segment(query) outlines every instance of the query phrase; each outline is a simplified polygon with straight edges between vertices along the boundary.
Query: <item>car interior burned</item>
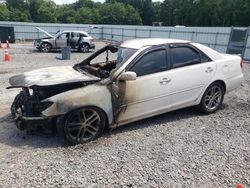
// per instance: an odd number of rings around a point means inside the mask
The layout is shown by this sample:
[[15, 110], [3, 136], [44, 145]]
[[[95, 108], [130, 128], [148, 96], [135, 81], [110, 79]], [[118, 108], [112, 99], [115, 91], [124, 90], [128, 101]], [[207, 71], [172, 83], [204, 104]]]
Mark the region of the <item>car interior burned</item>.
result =
[[[111, 44], [106, 46], [98, 51], [82, 62], [78, 64], [74, 65], [74, 67], [72, 67], [78, 71], [84, 71], [97, 77], [103, 79], [108, 78], [111, 72], [112, 71], [120, 66], [136, 51], [135, 49], [123, 48]], [[101, 60], [102, 59], [106, 59], [105, 60], [104, 62], [99, 62], [95, 60], [101, 58], [98, 56], [102, 56]], [[116, 53], [116, 56], [112, 55]], [[116, 57], [115, 59], [113, 58]]]

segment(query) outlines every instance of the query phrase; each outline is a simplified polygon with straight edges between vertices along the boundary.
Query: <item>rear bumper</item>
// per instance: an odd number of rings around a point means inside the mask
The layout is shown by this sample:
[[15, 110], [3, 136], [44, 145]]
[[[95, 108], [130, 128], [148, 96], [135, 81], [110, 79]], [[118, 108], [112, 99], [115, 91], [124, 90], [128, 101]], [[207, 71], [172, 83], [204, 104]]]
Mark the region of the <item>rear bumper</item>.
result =
[[90, 44], [90, 49], [95, 49], [95, 44], [93, 43]]
[[235, 76], [226, 80], [226, 92], [229, 92], [238, 88], [239, 88], [244, 79], [244, 78], [243, 74], [239, 74], [241, 75]]

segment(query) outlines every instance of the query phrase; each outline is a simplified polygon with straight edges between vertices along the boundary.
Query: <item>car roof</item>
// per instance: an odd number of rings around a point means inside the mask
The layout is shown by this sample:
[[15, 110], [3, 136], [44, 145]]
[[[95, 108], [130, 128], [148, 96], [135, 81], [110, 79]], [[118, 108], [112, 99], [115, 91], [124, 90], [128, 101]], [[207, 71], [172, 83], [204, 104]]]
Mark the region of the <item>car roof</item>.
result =
[[164, 44], [177, 43], [190, 43], [191, 41], [182, 40], [176, 39], [171, 39], [155, 38], [149, 38], [147, 39], [134, 39], [125, 41], [119, 46], [126, 48], [140, 49], [141, 48], [145, 46], [152, 46]]
[[86, 35], [90, 35], [86, 32], [84, 31], [71, 31], [67, 30], [65, 31], [61, 31], [60, 33], [72, 32], [77, 33], [81, 33]]

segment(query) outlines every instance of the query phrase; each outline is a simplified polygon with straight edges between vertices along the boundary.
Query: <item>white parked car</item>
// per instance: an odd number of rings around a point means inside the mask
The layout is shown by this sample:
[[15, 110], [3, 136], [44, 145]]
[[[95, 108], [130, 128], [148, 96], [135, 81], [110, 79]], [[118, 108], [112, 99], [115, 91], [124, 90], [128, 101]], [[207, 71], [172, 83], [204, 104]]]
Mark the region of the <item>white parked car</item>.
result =
[[37, 27], [38, 30], [42, 32], [47, 36], [46, 38], [36, 39], [33, 41], [35, 47], [39, 50], [43, 52], [48, 52], [52, 50], [53, 49], [60, 49], [64, 47], [69, 46], [72, 48], [70, 49], [75, 49], [79, 51], [84, 53], [89, 52], [90, 49], [94, 49], [95, 47], [94, 40], [87, 32], [83, 31], [64, 31], [56, 33], [54, 36], [45, 31], [40, 28]]
[[[201, 111], [207, 114], [213, 113], [220, 108], [223, 101], [224, 94], [238, 88], [243, 80], [242, 67], [242, 61], [239, 56], [223, 54], [201, 44], [188, 41], [168, 39], [138, 39], [126, 41], [118, 45], [108, 45], [96, 52], [80, 63], [73, 66], [44, 68], [15, 76], [10, 78], [10, 88], [22, 88], [21, 92], [15, 99], [11, 108], [12, 115], [20, 129], [32, 129], [38, 124], [44, 126], [51, 122], [59, 129], [63, 130], [66, 137], [71, 143], [84, 143], [92, 140], [100, 136], [106, 126], [112, 128], [138, 120], [189, 106], [195, 106]], [[104, 62], [94, 62], [103, 55]], [[115, 53], [117, 58], [111, 59]]]

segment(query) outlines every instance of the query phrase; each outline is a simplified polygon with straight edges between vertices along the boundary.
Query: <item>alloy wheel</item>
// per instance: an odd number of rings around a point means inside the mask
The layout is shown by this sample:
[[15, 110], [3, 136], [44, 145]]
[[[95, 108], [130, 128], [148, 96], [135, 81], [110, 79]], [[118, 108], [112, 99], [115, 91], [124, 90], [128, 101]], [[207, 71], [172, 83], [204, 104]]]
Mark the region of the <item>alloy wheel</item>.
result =
[[81, 47], [81, 51], [84, 53], [88, 52], [89, 51], [89, 47], [88, 44], [83, 44]]
[[95, 110], [91, 108], [82, 108], [84, 109], [79, 109], [69, 114], [65, 123], [65, 127], [64, 128], [66, 137], [70, 142], [77, 143], [84, 143], [89, 141], [92, 140], [97, 137], [99, 133], [102, 128], [102, 120], [98, 112]]
[[221, 103], [222, 98], [223, 94], [221, 88], [216, 85], [215, 85], [209, 89], [205, 97], [205, 105], [208, 110], [213, 110], [217, 108]]
[[50, 44], [46, 43], [43, 43], [41, 47], [41, 50], [44, 52], [49, 52], [51, 48]]

